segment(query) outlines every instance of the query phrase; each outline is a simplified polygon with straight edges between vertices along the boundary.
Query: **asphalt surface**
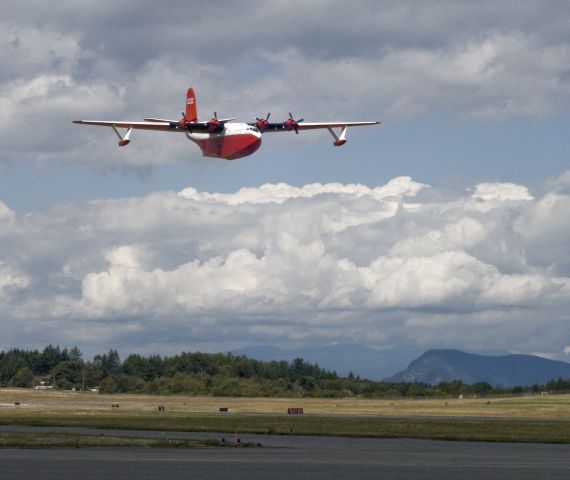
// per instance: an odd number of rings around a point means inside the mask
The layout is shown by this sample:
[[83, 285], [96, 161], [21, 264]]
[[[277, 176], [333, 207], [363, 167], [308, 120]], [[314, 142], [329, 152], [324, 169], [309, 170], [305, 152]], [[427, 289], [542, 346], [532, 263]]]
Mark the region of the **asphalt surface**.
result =
[[[53, 479], [203, 479], [344, 479], [535, 479], [555, 479], [570, 478], [570, 445], [557, 445], [439, 441], [394, 439], [358, 439], [330, 437], [272, 436], [241, 435], [241, 442], [262, 442], [262, 448], [152, 449], [57, 449], [43, 450], [21, 449], [0, 449], [0, 480]], [[223, 434], [128, 431], [102, 431], [89, 429], [16, 427], [0, 427], [0, 431], [69, 431], [84, 433], [174, 438], [223, 438]], [[235, 434], [229, 434], [224, 437], [234, 439]]]

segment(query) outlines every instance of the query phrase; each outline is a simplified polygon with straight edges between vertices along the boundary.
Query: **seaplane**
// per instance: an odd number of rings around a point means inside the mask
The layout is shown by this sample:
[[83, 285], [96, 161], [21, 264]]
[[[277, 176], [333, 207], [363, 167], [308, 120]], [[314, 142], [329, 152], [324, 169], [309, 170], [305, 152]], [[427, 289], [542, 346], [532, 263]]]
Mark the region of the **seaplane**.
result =
[[[191, 86], [187, 91], [185, 111], [181, 112], [182, 118], [178, 120], [172, 120], [160, 118], [146, 118], [142, 121], [110, 121], [88, 120], [73, 120], [74, 124], [91, 125], [111, 127], [119, 138], [118, 146], [125, 147], [131, 142], [131, 134], [133, 130], [146, 130], [184, 133], [188, 139], [199, 146], [204, 156], [232, 160], [250, 155], [257, 151], [261, 145], [262, 134], [272, 132], [293, 132], [297, 134], [304, 130], [327, 129], [333, 137], [333, 145], [338, 148], [347, 142], [346, 135], [348, 127], [354, 127], [379, 124], [379, 121], [370, 121], [348, 122], [343, 121], [331, 122], [305, 122], [303, 118], [295, 120], [290, 111], [286, 121], [274, 123], [269, 121], [270, 113], [261, 118], [256, 117], [253, 123], [234, 122], [235, 118], [218, 118], [216, 111], [209, 121], [198, 121], [196, 97], [194, 90]], [[125, 134], [120, 131], [125, 129]]]

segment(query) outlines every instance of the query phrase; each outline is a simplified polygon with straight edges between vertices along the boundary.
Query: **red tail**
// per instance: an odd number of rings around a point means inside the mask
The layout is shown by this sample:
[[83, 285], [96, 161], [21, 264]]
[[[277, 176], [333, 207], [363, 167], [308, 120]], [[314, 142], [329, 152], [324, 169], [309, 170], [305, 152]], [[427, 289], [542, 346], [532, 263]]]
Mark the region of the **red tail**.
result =
[[186, 120], [190, 122], [198, 122], [197, 108], [195, 94], [193, 88], [189, 88], [187, 92], [186, 101], [186, 110], [185, 114], [186, 116]]

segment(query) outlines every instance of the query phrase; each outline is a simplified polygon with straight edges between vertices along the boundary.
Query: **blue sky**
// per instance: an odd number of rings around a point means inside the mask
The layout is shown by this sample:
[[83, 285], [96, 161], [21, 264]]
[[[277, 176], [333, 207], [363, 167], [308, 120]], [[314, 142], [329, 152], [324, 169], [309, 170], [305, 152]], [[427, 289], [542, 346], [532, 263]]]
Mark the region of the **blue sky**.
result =
[[[0, 348], [40, 346], [46, 342], [77, 344], [88, 352], [116, 346], [129, 350], [168, 352], [183, 349], [221, 350], [262, 343], [291, 347], [353, 341], [381, 348], [407, 345], [534, 353], [567, 360], [569, 354], [570, 260], [567, 246], [570, 173], [570, 19], [563, 1], [425, 2], [361, 1], [346, 9], [346, 2], [326, 0], [310, 2], [170, 2], [167, 9], [152, 2], [20, 2], [0, 6], [0, 321], [4, 334]], [[141, 119], [146, 116], [178, 118], [188, 85], [195, 87], [200, 118], [217, 114], [247, 121], [270, 111], [274, 122], [292, 112], [308, 121], [381, 120], [383, 125], [348, 130], [348, 144], [334, 149], [328, 132], [266, 134], [258, 153], [232, 162], [206, 158], [182, 135], [135, 131], [131, 145], [120, 150], [110, 129], [72, 125], [74, 119]]]
[[[432, 185], [462, 189], [481, 181], [509, 181], [523, 184], [535, 189], [566, 171], [569, 163], [570, 139], [564, 132], [570, 131], [570, 123], [566, 115], [559, 114], [540, 119], [476, 120], [466, 119], [454, 121], [437, 114], [432, 117], [426, 115], [413, 119], [350, 132], [350, 142], [342, 149], [332, 148], [328, 134], [321, 132], [304, 132], [315, 137], [311, 144], [300, 144], [294, 136], [288, 135], [288, 144], [280, 144], [277, 151], [266, 152], [265, 148], [275, 140], [275, 135], [266, 135], [263, 140], [265, 146], [253, 156], [233, 162], [200, 158], [198, 148], [179, 135], [169, 140], [179, 143], [189, 151], [159, 167], [101, 168], [52, 161], [47, 164], [12, 161], [0, 165], [2, 173], [0, 181], [4, 202], [17, 211], [36, 209], [55, 203], [148, 194], [157, 190], [180, 190], [189, 185], [208, 191], [225, 192], [237, 190], [241, 187], [283, 182], [298, 186], [315, 182], [361, 183], [371, 186], [382, 184], [395, 177], [404, 174]], [[98, 141], [113, 143], [115, 139], [109, 131], [101, 129]], [[128, 154], [137, 156], [136, 138]], [[152, 138], [153, 133], [137, 132], [138, 135]]]

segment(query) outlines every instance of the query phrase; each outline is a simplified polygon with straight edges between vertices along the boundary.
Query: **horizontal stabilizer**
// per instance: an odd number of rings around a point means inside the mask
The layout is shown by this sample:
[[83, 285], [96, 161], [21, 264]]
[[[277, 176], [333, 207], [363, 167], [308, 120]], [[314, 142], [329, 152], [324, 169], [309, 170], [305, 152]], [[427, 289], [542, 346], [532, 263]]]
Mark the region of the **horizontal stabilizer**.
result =
[[144, 118], [144, 121], [151, 122], [155, 122], [174, 123], [178, 123], [178, 120], [167, 119], [155, 118]]

